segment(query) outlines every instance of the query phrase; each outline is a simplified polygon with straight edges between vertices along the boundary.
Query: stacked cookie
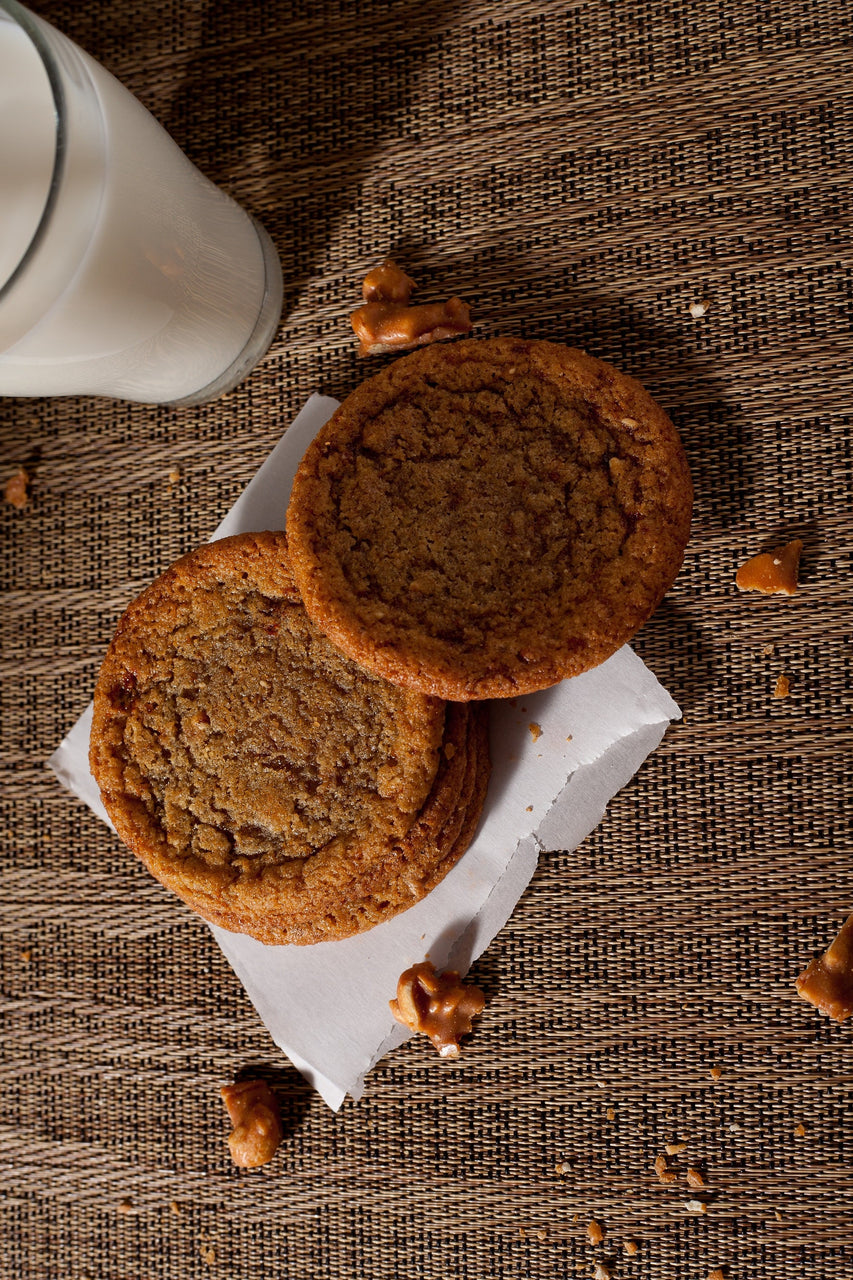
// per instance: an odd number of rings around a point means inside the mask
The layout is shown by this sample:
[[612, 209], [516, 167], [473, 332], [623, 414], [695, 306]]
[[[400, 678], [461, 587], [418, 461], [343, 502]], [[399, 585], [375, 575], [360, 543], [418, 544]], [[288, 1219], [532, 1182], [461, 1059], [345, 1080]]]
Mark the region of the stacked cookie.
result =
[[130, 606], [119, 625], [96, 686], [90, 765], [118, 834], [160, 880], [209, 921], [273, 944], [335, 940], [370, 928], [417, 902], [447, 873], [469, 845], [482, 812], [490, 768], [485, 699], [532, 692], [601, 663], [643, 624], [673, 581], [689, 534], [692, 488], [681, 444], [668, 417], [639, 384], [583, 353], [548, 343], [501, 339], [428, 347], [395, 362], [352, 393], [309, 448], [296, 475], [284, 533], [242, 535], [206, 546], [179, 560]]
[[154, 582], [125, 612], [105, 660], [95, 693], [90, 764], [118, 834], [154, 875], [210, 922], [273, 943], [307, 943], [343, 937], [370, 927], [418, 901], [446, 873], [467, 846], [482, 808], [490, 768], [484, 709], [446, 705], [442, 700], [393, 685], [343, 656], [308, 619], [292, 579], [284, 534], [263, 533], [231, 537], [189, 553]]

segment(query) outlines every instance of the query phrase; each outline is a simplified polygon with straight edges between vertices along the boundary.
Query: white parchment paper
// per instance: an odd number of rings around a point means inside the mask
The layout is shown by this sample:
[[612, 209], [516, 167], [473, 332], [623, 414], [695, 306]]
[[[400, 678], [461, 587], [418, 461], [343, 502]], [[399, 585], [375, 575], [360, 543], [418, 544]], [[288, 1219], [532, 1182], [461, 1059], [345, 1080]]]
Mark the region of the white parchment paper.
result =
[[[493, 771], [483, 817], [474, 841], [458, 864], [420, 904], [378, 927], [355, 938], [303, 947], [271, 947], [213, 926], [211, 930], [277, 1045], [336, 1111], [347, 1096], [360, 1097], [366, 1072], [409, 1033], [395, 1023], [388, 1006], [401, 971], [427, 956], [438, 966], [466, 971], [504, 925], [533, 874], [541, 849], [573, 849], [599, 824], [610, 798], [630, 779], [681, 711], [633, 650], [625, 647], [595, 670], [531, 696], [492, 703], [491, 732]], [[283, 528], [292, 479], [304, 450], [338, 404], [330, 398], [313, 395], [212, 537]], [[60, 781], [109, 824], [87, 761], [92, 706], [88, 707], [48, 762]]]

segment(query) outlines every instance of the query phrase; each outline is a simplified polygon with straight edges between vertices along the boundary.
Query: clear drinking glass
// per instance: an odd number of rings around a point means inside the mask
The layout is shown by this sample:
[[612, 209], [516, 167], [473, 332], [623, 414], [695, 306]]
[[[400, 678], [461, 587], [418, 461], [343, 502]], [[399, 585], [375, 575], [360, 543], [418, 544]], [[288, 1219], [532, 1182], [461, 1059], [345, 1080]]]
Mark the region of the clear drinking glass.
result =
[[67, 38], [14, 0], [0, 0], [0, 396], [93, 394], [149, 403], [195, 404], [211, 400], [241, 382], [267, 350], [277, 328], [282, 306], [282, 277], [278, 255], [265, 229], [195, 168], [161, 126], [117, 80]]

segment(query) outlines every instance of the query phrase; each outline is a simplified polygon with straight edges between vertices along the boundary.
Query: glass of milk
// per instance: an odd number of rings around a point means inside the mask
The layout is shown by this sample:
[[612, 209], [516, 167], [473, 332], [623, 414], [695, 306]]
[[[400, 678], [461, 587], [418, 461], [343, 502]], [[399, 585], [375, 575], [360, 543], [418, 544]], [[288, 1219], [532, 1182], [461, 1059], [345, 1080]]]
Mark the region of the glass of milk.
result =
[[209, 401], [241, 382], [268, 349], [282, 312], [282, 276], [277, 252], [264, 229], [194, 167], [158, 123], [118, 81], [67, 38], [13, 0], [0, 0], [0, 396], [100, 395], [148, 403], [194, 404]]

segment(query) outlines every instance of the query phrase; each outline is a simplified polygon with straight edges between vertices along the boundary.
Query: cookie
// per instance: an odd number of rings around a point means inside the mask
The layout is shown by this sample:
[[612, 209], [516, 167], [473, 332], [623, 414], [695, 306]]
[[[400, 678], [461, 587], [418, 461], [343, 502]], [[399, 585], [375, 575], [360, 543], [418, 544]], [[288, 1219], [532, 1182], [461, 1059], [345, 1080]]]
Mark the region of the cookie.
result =
[[272, 901], [264, 912], [251, 917], [229, 908], [203, 912], [211, 922], [235, 932], [249, 932], [263, 942], [309, 944], [362, 932], [416, 904], [439, 883], [467, 849], [475, 833], [483, 809], [491, 767], [488, 740], [488, 722], [485, 705], [447, 704], [448, 726], [439, 770], [431, 793], [408, 835], [390, 844], [384, 855], [354, 863], [352, 879], [338, 883], [334, 893], [318, 894], [316, 885], [309, 908], [279, 911]]
[[543, 341], [501, 338], [428, 347], [396, 361], [352, 392], [308, 449], [297, 473], [286, 518], [292, 568], [308, 614], [339, 648], [365, 667], [400, 685], [454, 701], [511, 696], [539, 689], [600, 664], [631, 637], [650, 616], [677, 575], [689, 534], [693, 491], [684, 451], [673, 423], [638, 382], [583, 352]]
[[[432, 807], [446, 822], [462, 791], [470, 730], [457, 716], [448, 716], [443, 700], [390, 684], [343, 656], [307, 618], [291, 576], [284, 534], [266, 533], [231, 537], [189, 553], [153, 583], [124, 613], [104, 662], [95, 693], [89, 762], [118, 835], [158, 879], [206, 918], [274, 942], [341, 937], [402, 910], [400, 893], [382, 896], [380, 873], [371, 882], [373, 905], [367, 915], [340, 908], [351, 898], [353, 883], [387, 861], [398, 877], [397, 854], [408, 838], [417, 866], [414, 881], [432, 884], [427, 865], [443, 863], [449, 850], [439, 841], [434, 848], [414, 834]], [[299, 924], [290, 933], [267, 926], [276, 917]]]

